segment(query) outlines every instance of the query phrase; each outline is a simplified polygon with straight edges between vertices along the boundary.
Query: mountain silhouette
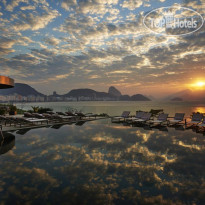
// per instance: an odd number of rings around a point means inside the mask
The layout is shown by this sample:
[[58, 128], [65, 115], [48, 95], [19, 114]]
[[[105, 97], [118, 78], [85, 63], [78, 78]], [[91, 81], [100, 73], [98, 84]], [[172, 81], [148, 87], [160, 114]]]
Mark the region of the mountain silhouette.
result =
[[[150, 101], [150, 99], [141, 94], [137, 94], [132, 96], [126, 95], [121, 95], [121, 92], [114, 87], [112, 85], [109, 90], [109, 93], [105, 92], [99, 92], [92, 89], [85, 88], [79, 89], [74, 89], [70, 91], [66, 94], [62, 95], [58, 95], [55, 91], [53, 95], [49, 95], [48, 97], [52, 97], [50, 99], [53, 97], [60, 97], [63, 99], [67, 97], [72, 97], [76, 98], [83, 97], [89, 97], [91, 101], [92, 99], [94, 100], [97, 98], [105, 98], [102, 100], [107, 100], [105, 99], [112, 100], [131, 101]], [[11, 95], [15, 95], [15, 94], [27, 97], [28, 96], [32, 95], [35, 96], [40, 96], [44, 97], [47, 96], [43, 94], [39, 92], [30, 86], [26, 84], [20, 83], [15, 83], [15, 84], [14, 88], [8, 89], [0, 90], [0, 95], [6, 96]]]
[[4, 95], [4, 96], [8, 95], [12, 95], [17, 94], [23, 96], [27, 96], [31, 95], [36, 96], [43, 96], [41, 97], [45, 96], [45, 95], [37, 91], [33, 88], [30, 86], [26, 84], [20, 83], [15, 83], [15, 86], [13, 88], [0, 90], [0, 95]]

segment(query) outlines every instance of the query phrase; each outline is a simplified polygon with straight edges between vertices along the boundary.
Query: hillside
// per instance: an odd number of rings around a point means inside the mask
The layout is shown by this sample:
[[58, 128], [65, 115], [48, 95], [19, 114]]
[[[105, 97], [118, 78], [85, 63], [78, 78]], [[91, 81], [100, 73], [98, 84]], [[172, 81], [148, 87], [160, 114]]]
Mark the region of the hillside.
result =
[[108, 94], [110, 93], [100, 92], [90, 89], [75, 89], [73, 90], [72, 90], [66, 94], [61, 96], [66, 97], [81, 97], [79, 96], [88, 97], [100, 97], [98, 98], [105, 97], [113, 97], [115, 96]]
[[173, 101], [173, 99], [180, 99], [180, 101], [205, 101], [205, 90], [192, 90], [186, 89], [188, 90], [185, 90], [178, 92], [166, 97], [166, 98], [163, 99], [166, 100]]
[[4, 96], [17, 94], [23, 96], [27, 96], [31, 95], [36, 96], [43, 96], [41, 97], [45, 96], [45, 95], [37, 91], [33, 88], [30, 86], [26, 84], [20, 83], [15, 83], [15, 84], [14, 88], [13, 88], [8, 89], [0, 90], [0, 95], [3, 95]]
[[[112, 85], [109, 89], [108, 93], [106, 92], [100, 92], [90, 89], [86, 88], [78, 89], [74, 89], [70, 91], [66, 94], [62, 95], [57, 94], [55, 91], [53, 95], [48, 96], [51, 101], [53, 97], [57, 97], [63, 99], [71, 97], [77, 98], [82, 97], [87, 97], [91, 99], [89, 100], [95, 100], [96, 98], [106, 100], [106, 99], [110, 100], [135, 101], [150, 101], [150, 99], [141, 94], [137, 94], [132, 96], [126, 95], [121, 95], [121, 92], [114, 87]], [[15, 83], [15, 87], [10, 89], [0, 90], [0, 95], [6, 96], [18, 94], [19, 95], [27, 97], [31, 95], [36, 96], [40, 96], [44, 97], [47, 96], [37, 91], [29, 85], [21, 83]]]

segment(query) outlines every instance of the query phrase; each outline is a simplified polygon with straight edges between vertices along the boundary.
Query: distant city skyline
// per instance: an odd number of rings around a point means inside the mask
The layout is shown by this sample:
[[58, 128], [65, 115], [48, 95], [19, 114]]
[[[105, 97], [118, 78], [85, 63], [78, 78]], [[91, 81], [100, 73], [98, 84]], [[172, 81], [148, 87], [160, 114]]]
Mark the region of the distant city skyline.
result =
[[144, 26], [143, 21], [144, 16], [149, 12], [160, 7], [175, 6], [181, 6], [192, 9], [202, 15], [203, 19], [205, 14], [205, 2], [201, 0], [175, 0], [171, 1], [165, 0], [104, 0], [63, 0], [59, 1], [45, 0], [1, 0], [0, 5], [0, 74], [9, 76], [15, 79], [15, 82], [25, 83], [30, 85], [39, 91], [47, 95], [51, 94], [55, 91], [60, 94], [63, 94], [69, 90], [81, 88], [88, 88], [100, 91], [107, 91], [110, 86], [114, 86], [124, 94], [132, 95], [138, 93], [160, 97], [182, 90], [188, 89], [205, 90], [205, 79], [204, 75], [205, 67], [205, 37], [205, 25], [200, 29], [194, 33], [183, 36], [164, 36], [152, 32]]

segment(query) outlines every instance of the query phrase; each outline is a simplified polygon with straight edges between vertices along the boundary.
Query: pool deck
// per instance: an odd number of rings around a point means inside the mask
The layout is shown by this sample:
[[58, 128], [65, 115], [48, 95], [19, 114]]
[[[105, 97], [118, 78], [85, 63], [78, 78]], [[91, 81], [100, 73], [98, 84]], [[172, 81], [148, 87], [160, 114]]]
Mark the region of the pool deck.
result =
[[53, 122], [51, 121], [47, 123], [39, 124], [28, 124], [20, 126], [19, 125], [17, 126], [13, 125], [9, 126], [8, 124], [8, 126], [4, 126], [3, 124], [2, 128], [2, 132], [14, 132], [18, 130], [29, 129], [41, 128], [46, 127], [51, 127], [55, 125], [62, 125], [78, 123], [82, 122], [83, 123], [93, 121], [105, 119], [108, 119], [108, 117], [100, 117], [94, 118], [91, 117], [87, 119], [82, 119], [75, 121], [65, 121]]

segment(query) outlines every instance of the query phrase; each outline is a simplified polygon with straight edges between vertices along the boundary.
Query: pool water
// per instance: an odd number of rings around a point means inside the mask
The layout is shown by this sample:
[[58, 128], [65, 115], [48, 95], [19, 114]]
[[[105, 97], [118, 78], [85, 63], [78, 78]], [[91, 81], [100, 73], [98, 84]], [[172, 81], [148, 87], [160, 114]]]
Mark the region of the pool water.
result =
[[143, 127], [133, 127], [122, 123], [118, 124], [111, 123], [110, 119], [105, 119], [91, 122], [87, 122], [80, 126], [74, 124], [27, 130], [22, 130], [12, 133], [15, 137], [11, 139], [12, 146], [10, 146], [8, 141], [4, 148], [4, 152], [0, 156], [0, 204], [117, 204], [205, 204], [205, 137], [203, 133], [197, 133], [190, 129], [185, 129], [182, 127], [155, 128]]

